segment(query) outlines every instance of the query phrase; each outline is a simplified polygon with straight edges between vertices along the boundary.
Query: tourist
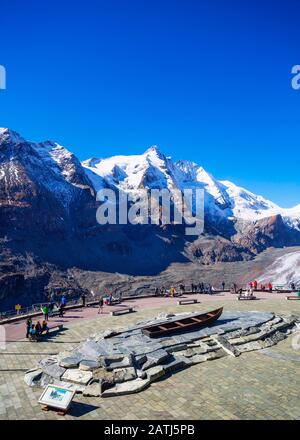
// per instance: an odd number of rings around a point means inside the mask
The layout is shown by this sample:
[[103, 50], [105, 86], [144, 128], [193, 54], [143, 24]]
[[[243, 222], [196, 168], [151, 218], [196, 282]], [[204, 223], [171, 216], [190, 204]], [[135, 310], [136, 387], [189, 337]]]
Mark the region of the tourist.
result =
[[250, 289], [254, 288], [253, 287], [253, 282], [251, 281], [250, 280], [249, 285]]
[[230, 293], [233, 294], [239, 293], [237, 291], [237, 285], [234, 283], [233, 283], [230, 289]]
[[26, 322], [26, 338], [29, 338], [30, 332], [30, 330], [32, 326], [32, 319], [30, 318], [28, 318]]
[[35, 326], [36, 325], [32, 324], [29, 332], [30, 339], [35, 339], [36, 337], [36, 331]]
[[38, 321], [36, 325], [35, 324], [36, 335], [38, 336], [40, 335], [42, 331], [42, 327], [39, 321]]
[[104, 301], [102, 296], [100, 296], [99, 301], [99, 305], [98, 314], [101, 313], [102, 315], [103, 309]]
[[122, 300], [122, 292], [120, 292], [119, 295], [119, 301], [121, 304]]
[[255, 291], [256, 291], [258, 286], [258, 283], [255, 279], [253, 286]]
[[63, 295], [61, 299], [61, 304], [64, 308], [66, 306], [67, 302], [65, 295]]
[[52, 300], [49, 305], [49, 316], [53, 316], [55, 304]]
[[261, 290], [264, 291], [265, 291], [265, 285], [263, 284], [261, 284]]
[[273, 289], [273, 287], [270, 281], [268, 284], [268, 286], [269, 292], [272, 293]]
[[210, 295], [212, 295], [212, 285], [210, 284], [208, 284], [207, 289], [207, 293]]
[[156, 286], [155, 291], [155, 296], [159, 296], [159, 290]]
[[41, 334], [43, 334], [45, 332], [47, 335], [49, 332], [49, 328], [47, 324], [47, 322], [45, 319], [42, 323]]
[[295, 291], [296, 290], [295, 283], [293, 283], [292, 281], [291, 286], [292, 291]]
[[49, 320], [49, 307], [46, 305], [42, 307], [42, 311], [44, 316], [44, 320], [47, 321]]
[[109, 305], [112, 305], [113, 301], [113, 295], [111, 292], [109, 295]]
[[86, 307], [86, 295], [83, 293], [82, 292], [81, 298], [82, 302], [82, 306], [85, 307]]
[[64, 309], [64, 305], [61, 303], [59, 307], [59, 317], [62, 318], [63, 318], [65, 312]]
[[175, 289], [176, 288], [172, 287], [170, 289], [170, 296], [173, 297], [174, 297], [175, 293]]
[[225, 283], [223, 280], [222, 285], [222, 290], [224, 293], [225, 289]]

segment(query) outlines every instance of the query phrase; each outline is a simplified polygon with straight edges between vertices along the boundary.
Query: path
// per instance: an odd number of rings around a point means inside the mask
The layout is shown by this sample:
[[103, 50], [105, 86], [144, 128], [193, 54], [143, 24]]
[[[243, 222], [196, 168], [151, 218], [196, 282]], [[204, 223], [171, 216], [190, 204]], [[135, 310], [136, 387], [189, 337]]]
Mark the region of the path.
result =
[[[177, 305], [178, 298], [162, 297], [142, 297], [144, 298], [130, 300], [126, 299], [121, 305], [111, 306], [104, 306], [103, 311], [103, 316], [107, 315], [114, 309], [128, 306], [132, 306], [137, 312], [144, 309], [149, 309], [160, 308], [166, 306]], [[92, 306], [84, 308], [80, 308], [69, 310], [63, 318], [55, 317], [49, 319], [49, 326], [55, 326], [59, 324], [70, 325], [79, 321], [79, 320], [84, 321], [97, 318], [101, 319], [101, 314], [98, 314], [98, 306]], [[24, 339], [26, 332], [26, 319], [4, 325], [6, 333], [6, 342], [14, 342]], [[236, 296], [227, 292], [222, 294], [206, 295], [208, 294], [195, 294], [183, 295], [180, 299], [186, 298], [191, 299], [197, 299], [202, 303], [211, 303], [222, 300], [226, 301], [235, 299]], [[261, 300], [265, 300], [276, 299], [280, 300], [285, 299], [286, 294], [266, 293], [255, 293], [255, 296]], [[247, 301], [248, 304], [257, 304], [258, 301]], [[42, 320], [42, 315], [37, 319], [36, 317], [33, 321]], [[184, 305], [181, 310], [185, 310]]]

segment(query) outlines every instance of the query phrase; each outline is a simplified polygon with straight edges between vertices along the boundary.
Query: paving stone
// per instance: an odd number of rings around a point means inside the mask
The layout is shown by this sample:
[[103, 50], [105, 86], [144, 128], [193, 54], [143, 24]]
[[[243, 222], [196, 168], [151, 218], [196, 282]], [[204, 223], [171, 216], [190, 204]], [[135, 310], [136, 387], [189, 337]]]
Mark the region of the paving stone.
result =
[[99, 368], [100, 367], [100, 363], [98, 361], [88, 360], [84, 360], [80, 362], [79, 369], [83, 371], [92, 371]]
[[136, 393], [142, 391], [150, 385], [150, 380], [148, 379], [141, 379], [139, 378], [134, 380], [115, 385], [114, 387], [107, 390], [102, 393], [102, 397], [108, 397], [119, 396]]
[[127, 381], [133, 380], [137, 378], [137, 375], [135, 369], [136, 368], [130, 367], [126, 368], [122, 368], [114, 369], [113, 374], [114, 372], [114, 379], [115, 383], [121, 383]]
[[78, 367], [80, 361], [80, 357], [68, 357], [61, 359], [59, 363], [60, 366], [67, 369], [70, 368], [74, 368]]
[[89, 381], [93, 378], [93, 373], [88, 371], [84, 371], [77, 369], [67, 369], [63, 375], [61, 377], [63, 381], [68, 381], [84, 385], [87, 385]]
[[146, 371], [147, 377], [150, 381], [151, 383], [157, 380], [166, 374], [166, 372], [164, 366], [157, 366], [151, 368]]
[[83, 392], [83, 396], [90, 397], [100, 397], [102, 393], [101, 388], [101, 383], [96, 381], [90, 384], [86, 387], [85, 388]]
[[49, 364], [43, 365], [41, 367], [42, 371], [47, 375], [52, 377], [56, 379], [60, 379], [67, 370], [65, 368], [61, 367], [56, 363], [51, 364], [50, 362]]
[[108, 357], [104, 358], [104, 364], [107, 370], [109, 371], [117, 368], [121, 368], [130, 367], [132, 366], [134, 362], [134, 358], [133, 355], [130, 354], [130, 355], [117, 358], [117, 359], [110, 358]]
[[170, 355], [168, 352], [162, 349], [161, 349], [154, 352], [152, 352], [147, 355], [147, 359], [146, 363], [143, 364], [142, 369], [144, 371], [161, 363], [163, 363], [167, 360], [169, 359]]
[[32, 387], [33, 386], [37, 386], [42, 376], [43, 372], [41, 369], [33, 369], [31, 370], [30, 370], [25, 373], [24, 380], [26, 384]]
[[104, 369], [105, 368], [99, 368], [101, 369], [94, 370], [93, 373], [93, 377], [94, 379], [98, 379], [108, 383], [114, 384], [114, 378], [115, 380], [114, 372], [109, 372]]
[[164, 365], [164, 369], [166, 373], [169, 373], [174, 372], [180, 369], [185, 368], [187, 364], [182, 358], [178, 358], [178, 359], [171, 360], [170, 362]]
[[227, 341], [224, 337], [220, 336], [213, 338], [222, 349], [230, 355], [234, 357], [236, 357], [240, 355], [240, 353], [236, 347], [235, 347]]

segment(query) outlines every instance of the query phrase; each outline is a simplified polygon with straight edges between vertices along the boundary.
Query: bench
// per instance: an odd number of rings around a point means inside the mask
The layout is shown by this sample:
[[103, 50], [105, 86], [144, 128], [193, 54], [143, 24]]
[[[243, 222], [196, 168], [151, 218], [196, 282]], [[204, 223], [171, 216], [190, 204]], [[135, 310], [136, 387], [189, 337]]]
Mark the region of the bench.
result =
[[236, 298], [240, 301], [241, 300], [249, 300], [247, 301], [252, 300], [257, 300], [257, 298], [253, 296], [251, 297], [242, 296], [238, 296], [238, 298]]
[[110, 315], [113, 316], [118, 316], [123, 314], [130, 313], [134, 312], [134, 311], [133, 307], [126, 307], [125, 309], [125, 307], [121, 309], [117, 309], [110, 312]]
[[286, 300], [300, 300], [300, 296], [288, 296], [287, 295]]
[[184, 305], [195, 304], [199, 303], [197, 299], [185, 299], [177, 301], [177, 305]]

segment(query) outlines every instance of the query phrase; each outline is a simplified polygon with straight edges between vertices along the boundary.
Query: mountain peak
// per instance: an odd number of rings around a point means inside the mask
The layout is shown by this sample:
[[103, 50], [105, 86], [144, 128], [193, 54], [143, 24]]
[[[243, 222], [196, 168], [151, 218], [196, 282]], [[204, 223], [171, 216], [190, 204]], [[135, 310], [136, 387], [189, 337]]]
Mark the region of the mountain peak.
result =
[[163, 153], [162, 153], [157, 145], [154, 145], [152, 146], [146, 150], [144, 154], [146, 155], [149, 154], [153, 153], [160, 157], [163, 157], [164, 156]]
[[24, 142], [24, 138], [23, 138], [16, 132], [7, 128], [0, 128], [0, 143], [9, 141], [10, 142], [17, 143]]

